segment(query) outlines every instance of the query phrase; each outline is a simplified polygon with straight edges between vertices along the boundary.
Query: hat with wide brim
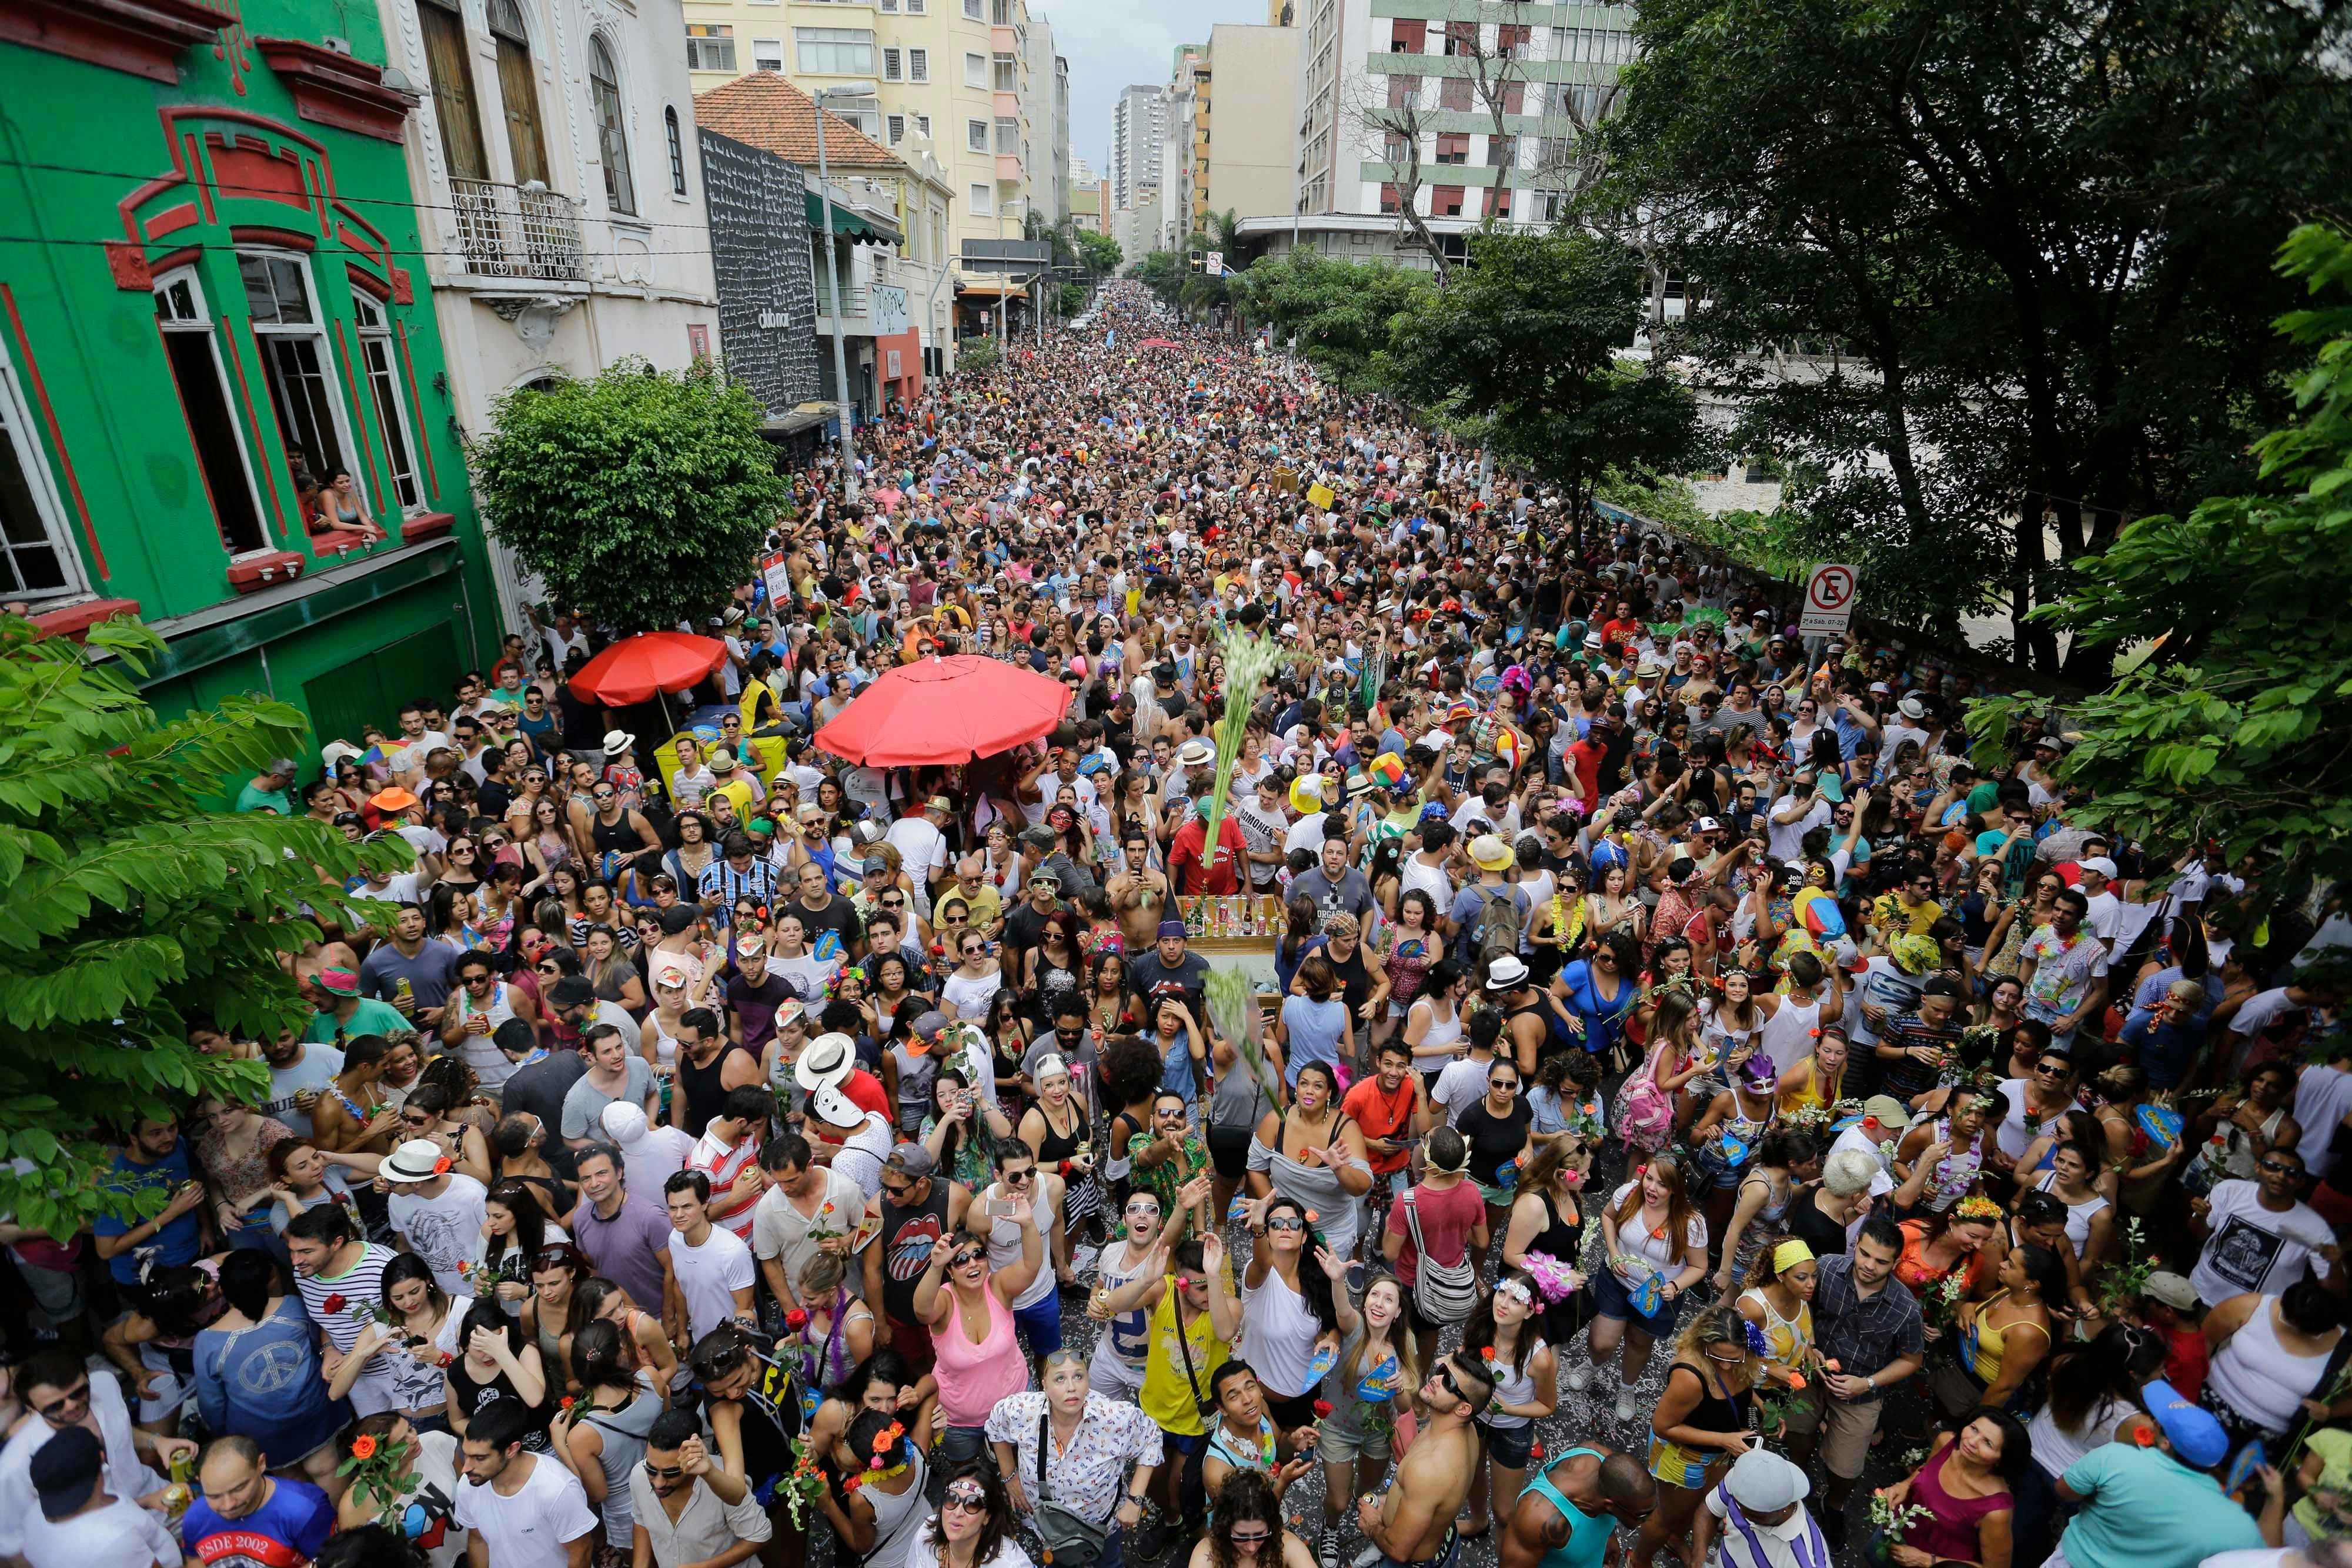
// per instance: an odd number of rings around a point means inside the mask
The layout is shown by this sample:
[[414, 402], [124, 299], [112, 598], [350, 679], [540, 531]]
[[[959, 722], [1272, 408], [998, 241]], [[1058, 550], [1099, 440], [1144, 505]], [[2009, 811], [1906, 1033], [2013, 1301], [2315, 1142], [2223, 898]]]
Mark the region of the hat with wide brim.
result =
[[793, 1070], [798, 1085], [811, 1093], [841, 1084], [856, 1068], [855, 1044], [845, 1033], [830, 1032], [814, 1037], [803, 1050]]
[[428, 1181], [438, 1173], [436, 1167], [445, 1158], [445, 1150], [434, 1140], [419, 1138], [404, 1141], [382, 1164], [381, 1172], [388, 1180], [408, 1182]]

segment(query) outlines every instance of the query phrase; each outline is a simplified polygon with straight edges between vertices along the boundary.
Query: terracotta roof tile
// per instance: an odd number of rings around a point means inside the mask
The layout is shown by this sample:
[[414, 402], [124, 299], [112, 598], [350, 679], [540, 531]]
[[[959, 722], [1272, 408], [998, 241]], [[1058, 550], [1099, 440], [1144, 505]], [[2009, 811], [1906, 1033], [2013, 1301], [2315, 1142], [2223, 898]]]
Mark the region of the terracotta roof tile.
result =
[[[814, 104], [809, 96], [775, 72], [759, 71], [697, 96], [695, 102], [696, 123], [717, 133], [773, 153], [814, 172], [817, 163]], [[828, 110], [825, 127], [825, 162], [828, 169], [898, 170], [907, 167], [898, 156], [863, 134], [855, 124]]]

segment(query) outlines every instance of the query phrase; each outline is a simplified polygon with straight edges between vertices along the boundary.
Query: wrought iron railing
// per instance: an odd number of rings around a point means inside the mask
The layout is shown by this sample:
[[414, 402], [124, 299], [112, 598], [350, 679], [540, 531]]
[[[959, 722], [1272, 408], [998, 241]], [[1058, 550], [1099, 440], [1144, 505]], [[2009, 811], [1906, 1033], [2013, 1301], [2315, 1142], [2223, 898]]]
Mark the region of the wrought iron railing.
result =
[[520, 186], [455, 177], [451, 181], [460, 247], [467, 270], [478, 276], [585, 281], [587, 274], [576, 202], [535, 182]]

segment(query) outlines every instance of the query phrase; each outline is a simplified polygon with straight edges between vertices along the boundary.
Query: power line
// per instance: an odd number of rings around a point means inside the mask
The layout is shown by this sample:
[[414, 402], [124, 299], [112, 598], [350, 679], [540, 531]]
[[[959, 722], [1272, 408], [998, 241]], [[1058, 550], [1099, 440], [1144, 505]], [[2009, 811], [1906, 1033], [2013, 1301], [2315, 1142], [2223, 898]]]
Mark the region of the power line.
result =
[[[68, 246], [103, 247], [126, 242], [110, 239], [8, 235], [0, 235], [0, 245], [26, 245], [39, 246]], [[417, 258], [438, 257], [458, 257], [472, 259], [477, 253], [464, 250], [411, 249], [386, 246], [383, 255]], [[198, 242], [175, 247], [178, 251], [193, 250], [229, 255], [269, 247], [265, 244], [243, 246], [233, 243]], [[649, 256], [710, 256], [713, 252], [707, 246], [693, 250], [648, 250], [633, 254]], [[589, 282], [585, 276], [577, 279], [530, 277], [513, 279], [520, 282]]]

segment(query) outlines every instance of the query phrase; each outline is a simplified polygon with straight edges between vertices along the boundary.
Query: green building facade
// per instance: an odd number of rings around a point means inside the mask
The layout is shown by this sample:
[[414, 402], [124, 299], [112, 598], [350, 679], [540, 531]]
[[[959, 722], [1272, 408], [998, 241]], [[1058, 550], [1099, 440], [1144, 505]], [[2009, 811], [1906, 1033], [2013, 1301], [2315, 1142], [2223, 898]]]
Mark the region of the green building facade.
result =
[[[393, 720], [411, 695], [447, 701], [454, 675], [494, 658], [501, 630], [452, 413], [401, 134], [417, 97], [386, 60], [373, 0], [0, 0], [0, 602], [21, 605], [54, 634], [70, 634], [115, 612], [136, 613], [168, 639], [168, 654], [142, 685], [167, 715], [237, 692], [263, 692], [308, 710], [319, 742]], [[383, 538], [345, 524], [345, 504], [320, 492], [341, 471]]]

